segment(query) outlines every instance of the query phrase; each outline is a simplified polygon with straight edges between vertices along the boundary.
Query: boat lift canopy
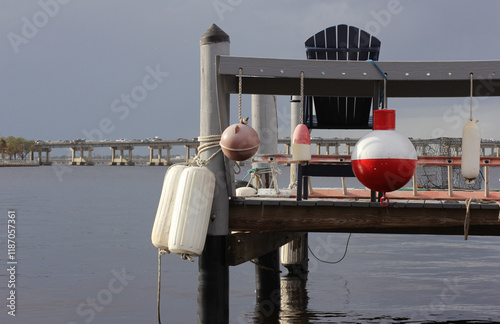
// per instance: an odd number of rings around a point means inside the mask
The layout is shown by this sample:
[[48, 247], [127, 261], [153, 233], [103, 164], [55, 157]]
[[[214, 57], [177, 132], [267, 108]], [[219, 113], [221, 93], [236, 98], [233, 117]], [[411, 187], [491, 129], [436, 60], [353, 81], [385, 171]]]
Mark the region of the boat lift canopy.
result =
[[[219, 56], [217, 61], [219, 74], [219, 85], [228, 93], [238, 93], [238, 80], [239, 68], [243, 69], [243, 84], [242, 93], [249, 94], [290, 95], [300, 95], [300, 72], [304, 71], [304, 94], [314, 96], [346, 96], [379, 98], [383, 87], [383, 77], [371, 61], [338, 61], [261, 58], [226, 56]], [[457, 61], [423, 62], [388, 62], [380, 61], [376, 63], [382, 71], [387, 74], [387, 97], [396, 98], [441, 97], [470, 97], [470, 73], [473, 73], [474, 85], [473, 96], [500, 96], [500, 61]]]

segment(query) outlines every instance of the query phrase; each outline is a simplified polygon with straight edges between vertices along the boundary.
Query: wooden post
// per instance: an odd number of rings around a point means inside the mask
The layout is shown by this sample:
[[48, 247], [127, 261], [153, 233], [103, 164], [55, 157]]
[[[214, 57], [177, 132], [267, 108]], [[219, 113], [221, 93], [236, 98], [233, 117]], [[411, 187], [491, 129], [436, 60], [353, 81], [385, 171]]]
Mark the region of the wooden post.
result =
[[[216, 186], [212, 209], [212, 219], [209, 225], [205, 248], [199, 259], [198, 317], [198, 322], [202, 324], [215, 323], [229, 323], [229, 269], [226, 257], [226, 239], [229, 232], [228, 228], [229, 214], [229, 194], [227, 184], [227, 174], [223, 155], [219, 153], [208, 162], [207, 168], [214, 173], [216, 180]], [[200, 136], [220, 135], [229, 123], [229, 94], [221, 92], [225, 90], [219, 82], [217, 67], [217, 55], [229, 55], [230, 43], [228, 35], [213, 23], [200, 39]], [[201, 159], [206, 160], [218, 149], [214, 148], [202, 152]]]
[[280, 307], [280, 283], [279, 260], [278, 248], [256, 259], [255, 272], [256, 270], [256, 311], [261, 314], [265, 314], [267, 318], [278, 318]]
[[[252, 95], [252, 125], [259, 136], [260, 143], [257, 154], [272, 154], [277, 153], [278, 137], [277, 117], [276, 113], [274, 96], [270, 95]], [[277, 249], [255, 259], [256, 263], [255, 269], [256, 275], [256, 299], [258, 304], [264, 301], [272, 301], [274, 305], [279, 299], [280, 286], [279, 267], [279, 250]], [[252, 163], [253, 168], [267, 166], [267, 163]], [[273, 307], [272, 311], [278, 313], [280, 307]], [[271, 181], [264, 184], [269, 188]]]

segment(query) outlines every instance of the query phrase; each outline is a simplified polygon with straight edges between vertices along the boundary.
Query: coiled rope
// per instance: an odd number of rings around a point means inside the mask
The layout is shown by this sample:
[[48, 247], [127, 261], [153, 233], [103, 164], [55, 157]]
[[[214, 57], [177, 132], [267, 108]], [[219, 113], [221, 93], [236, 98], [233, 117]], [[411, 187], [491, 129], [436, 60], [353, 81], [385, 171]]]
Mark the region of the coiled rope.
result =
[[[197, 138], [200, 143], [198, 148], [198, 152], [192, 161], [192, 164], [196, 163], [199, 167], [204, 166], [211, 160], [220, 152], [223, 150], [220, 147], [220, 143], [221, 135], [210, 135], [208, 136], [201, 136]], [[203, 161], [200, 157], [203, 152], [214, 148], [219, 148], [207, 159]]]
[[[472, 202], [480, 203], [484, 204], [495, 203], [500, 207], [500, 201], [484, 200], [476, 198], [469, 198], [465, 200], [466, 214], [464, 222], [464, 240], [467, 240], [468, 238], [469, 229], [471, 216], [470, 215], [470, 206]], [[500, 223], [500, 210], [499, 212], [498, 220]]]

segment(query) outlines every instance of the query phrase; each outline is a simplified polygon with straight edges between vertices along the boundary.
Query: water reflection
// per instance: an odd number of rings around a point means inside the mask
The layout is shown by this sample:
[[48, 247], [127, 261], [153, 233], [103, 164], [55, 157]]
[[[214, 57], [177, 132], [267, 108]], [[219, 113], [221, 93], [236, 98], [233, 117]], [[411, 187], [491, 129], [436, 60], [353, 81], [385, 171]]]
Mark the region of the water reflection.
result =
[[279, 319], [279, 324], [302, 323], [309, 323], [307, 307], [308, 308], [309, 297], [306, 285], [307, 279], [294, 275], [289, 274], [281, 277], [281, 309]]

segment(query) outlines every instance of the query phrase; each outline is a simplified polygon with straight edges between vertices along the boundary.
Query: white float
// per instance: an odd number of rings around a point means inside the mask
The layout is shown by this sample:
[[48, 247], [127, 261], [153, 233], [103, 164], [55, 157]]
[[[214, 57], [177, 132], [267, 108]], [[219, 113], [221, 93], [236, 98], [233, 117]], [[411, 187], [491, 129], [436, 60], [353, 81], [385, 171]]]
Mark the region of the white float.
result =
[[206, 238], [210, 217], [215, 185], [215, 176], [211, 171], [203, 167], [190, 167], [183, 170], [179, 180], [171, 224], [168, 244], [169, 250], [173, 253], [195, 257], [200, 255], [203, 250]]
[[253, 197], [257, 196], [257, 191], [255, 188], [249, 187], [241, 187], [236, 189], [236, 196], [239, 197]]
[[475, 179], [478, 177], [480, 168], [480, 149], [481, 139], [480, 128], [477, 123], [477, 119], [470, 119], [468, 123], [464, 126], [462, 136], [462, 147], [461, 170], [463, 176], [468, 184], [473, 184]]
[[152, 231], [151, 239], [154, 246], [160, 249], [164, 249], [168, 251], [168, 242], [174, 204], [180, 177], [183, 170], [188, 167], [184, 165], [176, 165], [169, 168], [166, 173], [164, 179], [163, 186], [157, 211]]

